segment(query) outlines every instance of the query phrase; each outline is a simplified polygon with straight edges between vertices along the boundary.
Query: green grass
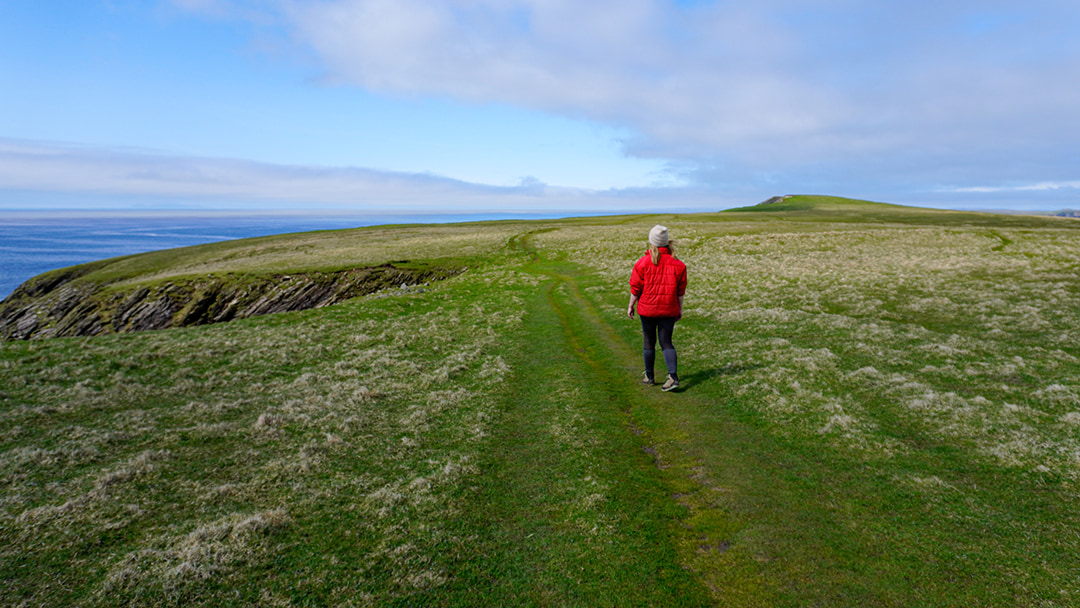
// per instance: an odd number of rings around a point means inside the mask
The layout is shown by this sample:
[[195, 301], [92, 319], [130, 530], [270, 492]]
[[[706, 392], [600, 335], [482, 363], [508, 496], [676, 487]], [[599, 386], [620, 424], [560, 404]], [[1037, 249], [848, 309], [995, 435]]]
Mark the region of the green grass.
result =
[[811, 195], [794, 195], [775, 202], [725, 210], [724, 215], [738, 216], [743, 220], [751, 220], [758, 216], [764, 221], [795, 220], [802, 223], [851, 222], [858, 224], [876, 223], [917, 224], [941, 226], [959, 225], [967, 227], [980, 225], [995, 227], [1062, 227], [1062, 222], [1036, 215], [1008, 215], [974, 212], [931, 209], [829, 196]]
[[[1073, 220], [934, 211], [819, 197], [795, 197], [776, 205], [714, 214], [603, 217], [553, 221], [393, 227], [272, 237], [129, 257], [97, 266], [87, 277], [141, 283], [201, 273], [322, 271], [390, 262], [465, 264], [469, 270], [424, 293], [380, 293], [322, 309], [181, 330], [0, 344], [0, 603], [7, 605], [259, 605], [900, 606], [1070, 606], [1079, 603], [1080, 450], [1080, 230]], [[691, 273], [686, 312], [675, 333], [684, 388], [673, 394], [640, 386], [640, 328], [625, 317], [628, 273], [653, 223], [667, 224]]]

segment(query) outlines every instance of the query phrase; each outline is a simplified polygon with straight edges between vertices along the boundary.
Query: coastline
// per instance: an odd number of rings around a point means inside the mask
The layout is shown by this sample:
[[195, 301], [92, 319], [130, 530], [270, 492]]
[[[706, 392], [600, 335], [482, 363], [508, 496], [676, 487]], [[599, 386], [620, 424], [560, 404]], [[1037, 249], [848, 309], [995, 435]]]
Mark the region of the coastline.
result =
[[229, 240], [296, 232], [343, 229], [392, 224], [428, 224], [517, 219], [553, 219], [570, 216], [612, 215], [612, 212], [540, 213], [343, 213], [339, 211], [269, 211], [257, 213], [245, 211], [165, 210], [57, 210], [0, 210], [0, 257], [5, 261], [0, 267], [0, 300], [7, 298], [17, 287], [30, 278], [51, 270], [114, 257]]

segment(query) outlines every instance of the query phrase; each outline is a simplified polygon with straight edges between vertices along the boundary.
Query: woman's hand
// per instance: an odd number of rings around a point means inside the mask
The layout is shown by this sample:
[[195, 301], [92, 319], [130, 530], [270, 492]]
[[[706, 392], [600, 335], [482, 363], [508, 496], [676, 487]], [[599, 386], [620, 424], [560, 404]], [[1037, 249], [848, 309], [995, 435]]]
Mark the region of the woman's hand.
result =
[[635, 307], [638, 300], [638, 296], [631, 294], [627, 311], [627, 316], [631, 319], [633, 319], [635, 314]]

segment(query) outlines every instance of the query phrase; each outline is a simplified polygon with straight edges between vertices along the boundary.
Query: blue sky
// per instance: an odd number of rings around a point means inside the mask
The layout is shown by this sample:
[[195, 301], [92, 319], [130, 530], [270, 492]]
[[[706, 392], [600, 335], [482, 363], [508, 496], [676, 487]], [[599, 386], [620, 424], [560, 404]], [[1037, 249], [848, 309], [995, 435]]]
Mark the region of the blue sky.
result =
[[726, 208], [789, 193], [818, 193], [939, 207], [1049, 209], [1080, 207], [1080, 5], [1073, 2], [862, 2], [851, 0], [660, 1], [656, 0], [3, 0], [0, 4], [0, 209], [89, 208], [312, 209], [359, 211], [622, 211]]

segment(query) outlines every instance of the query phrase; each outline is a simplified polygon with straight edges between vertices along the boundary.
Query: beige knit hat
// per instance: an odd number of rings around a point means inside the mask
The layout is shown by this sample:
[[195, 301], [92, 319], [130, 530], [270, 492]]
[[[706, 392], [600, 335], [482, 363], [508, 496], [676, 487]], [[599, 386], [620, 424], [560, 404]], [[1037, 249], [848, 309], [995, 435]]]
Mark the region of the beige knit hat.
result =
[[649, 231], [649, 243], [656, 247], [664, 247], [668, 246], [669, 242], [668, 230], [667, 227], [660, 225], [656, 225]]

